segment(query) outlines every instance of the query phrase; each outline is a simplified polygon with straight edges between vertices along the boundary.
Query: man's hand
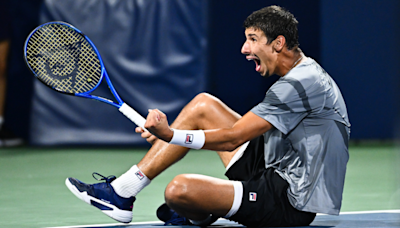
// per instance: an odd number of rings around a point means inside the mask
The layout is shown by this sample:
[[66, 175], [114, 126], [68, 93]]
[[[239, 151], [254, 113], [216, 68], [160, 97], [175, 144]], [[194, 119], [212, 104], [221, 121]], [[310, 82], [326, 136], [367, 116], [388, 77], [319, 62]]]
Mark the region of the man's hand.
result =
[[[169, 126], [166, 115], [164, 113], [157, 109], [151, 109], [153, 110], [149, 110], [149, 112], [147, 116], [146, 122], [144, 126], [152, 135], [167, 142], [171, 141], [171, 140], [173, 136], [173, 132], [169, 127]], [[142, 138], [144, 135], [146, 139], [149, 143], [149, 139], [151, 141], [150, 143], [155, 141], [155, 139], [152, 139], [152, 136], [144, 133], [142, 133]]]
[[153, 145], [158, 138], [149, 132], [144, 130], [140, 127], [136, 127], [136, 130], [135, 128], [136, 133], [141, 133], [141, 137], [145, 139], [146, 139], [146, 141]]

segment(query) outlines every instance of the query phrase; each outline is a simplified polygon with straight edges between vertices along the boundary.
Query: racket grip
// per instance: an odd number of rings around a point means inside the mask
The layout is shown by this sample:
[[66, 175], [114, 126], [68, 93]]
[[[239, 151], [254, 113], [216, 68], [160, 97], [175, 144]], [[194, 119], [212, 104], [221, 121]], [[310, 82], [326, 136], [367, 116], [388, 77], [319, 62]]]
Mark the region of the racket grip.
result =
[[148, 131], [144, 126], [146, 119], [144, 118], [132, 108], [128, 105], [125, 103], [123, 103], [119, 109], [120, 112], [122, 113], [133, 122], [138, 126], [145, 130], [146, 131]]

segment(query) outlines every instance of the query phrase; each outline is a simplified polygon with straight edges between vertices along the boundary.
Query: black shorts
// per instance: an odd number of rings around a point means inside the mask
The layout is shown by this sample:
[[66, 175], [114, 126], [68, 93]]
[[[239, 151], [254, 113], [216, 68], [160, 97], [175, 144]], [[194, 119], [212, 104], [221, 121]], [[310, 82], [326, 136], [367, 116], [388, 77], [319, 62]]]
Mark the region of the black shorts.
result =
[[264, 152], [264, 138], [261, 136], [251, 140], [242, 157], [231, 166], [225, 174], [231, 180], [237, 180], [242, 182], [243, 186], [243, 194], [242, 203], [236, 214], [229, 218], [229, 219], [240, 223], [247, 226], [272, 226], [276, 227], [281, 226], [308, 226], [314, 219], [317, 214], [313, 213], [300, 211], [294, 208], [289, 202], [287, 192], [289, 185], [280, 175], [275, 172], [273, 168], [265, 169]]

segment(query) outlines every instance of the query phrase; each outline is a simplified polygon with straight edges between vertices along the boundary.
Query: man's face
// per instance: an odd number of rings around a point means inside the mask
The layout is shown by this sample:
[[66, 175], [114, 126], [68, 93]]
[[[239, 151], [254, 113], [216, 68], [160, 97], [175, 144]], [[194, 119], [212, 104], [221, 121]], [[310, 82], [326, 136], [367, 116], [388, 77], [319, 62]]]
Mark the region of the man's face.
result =
[[255, 70], [265, 77], [268, 77], [274, 74], [275, 68], [275, 64], [277, 57], [276, 52], [273, 48], [274, 41], [267, 45], [267, 38], [263, 32], [259, 29], [251, 28], [247, 28], [245, 31], [246, 40], [242, 47], [241, 53], [246, 55], [246, 59], [250, 61], [250, 59], [254, 61], [256, 65]]

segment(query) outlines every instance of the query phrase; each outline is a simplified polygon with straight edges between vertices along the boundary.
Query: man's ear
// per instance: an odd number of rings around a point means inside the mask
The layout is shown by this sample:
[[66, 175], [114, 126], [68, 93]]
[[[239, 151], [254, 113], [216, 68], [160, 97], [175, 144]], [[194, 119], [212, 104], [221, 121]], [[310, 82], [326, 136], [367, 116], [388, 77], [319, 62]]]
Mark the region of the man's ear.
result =
[[274, 48], [277, 52], [281, 52], [283, 49], [286, 43], [286, 40], [284, 36], [283, 35], [279, 35], [274, 41]]

